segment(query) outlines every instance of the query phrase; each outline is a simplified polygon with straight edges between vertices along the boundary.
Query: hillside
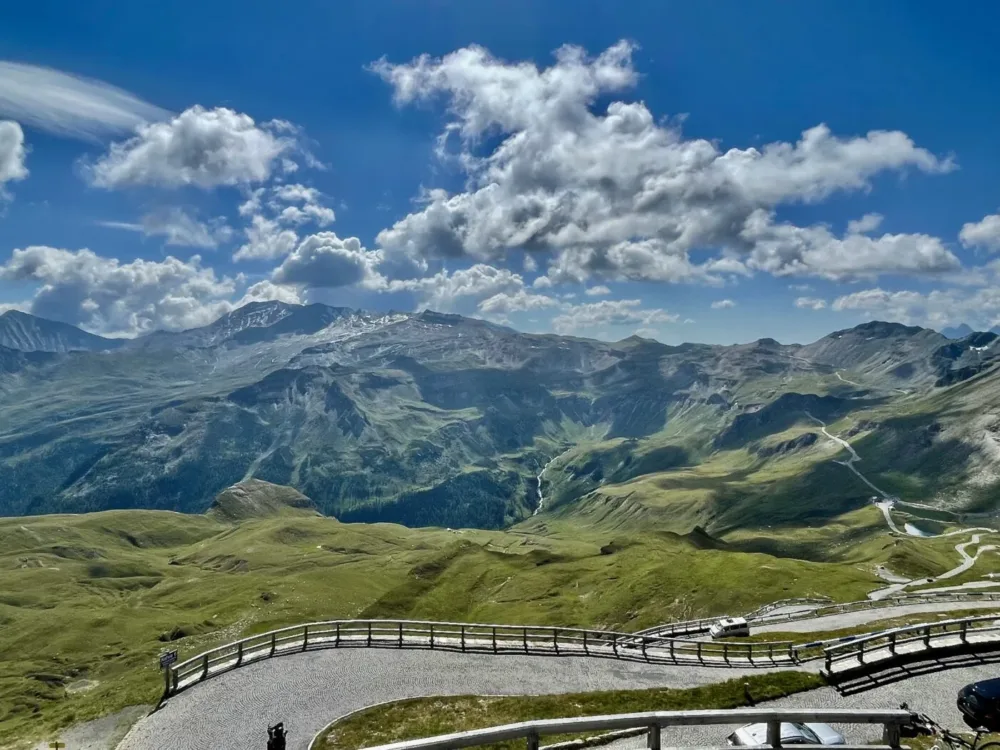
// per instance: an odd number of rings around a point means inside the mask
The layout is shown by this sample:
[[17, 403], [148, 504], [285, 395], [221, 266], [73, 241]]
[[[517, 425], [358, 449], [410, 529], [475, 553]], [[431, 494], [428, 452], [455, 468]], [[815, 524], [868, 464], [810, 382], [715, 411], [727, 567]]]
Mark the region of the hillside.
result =
[[[871, 572], [836, 560], [813, 562], [714, 548], [702, 538], [660, 533], [650, 529], [623, 534], [599, 519], [532, 521], [508, 532], [430, 529], [413, 530], [400, 526], [347, 524], [305, 512], [259, 510], [255, 517], [233, 521], [207, 515], [135, 510], [0, 520], [0, 711], [0, 743], [142, 702], [155, 702], [161, 683], [155, 660], [163, 648], [179, 648], [183, 658], [216, 643], [302, 621], [358, 617], [396, 617], [571, 625], [634, 629], [672, 618], [752, 608], [763, 601], [818, 592], [851, 600], [878, 584]], [[885, 559], [881, 544], [863, 560]]]
[[[163, 648], [179, 649], [182, 659], [221, 642], [295, 623], [340, 618], [397, 618], [572, 625], [631, 631], [665, 621], [747, 610], [780, 598], [823, 595], [842, 600], [858, 599], [881, 585], [874, 572], [876, 565], [935, 575], [956, 564], [952, 540], [914, 542], [889, 538], [878, 510], [871, 507], [839, 516], [819, 527], [716, 537], [699, 530], [686, 535], [670, 532], [652, 516], [592, 497], [574, 512], [539, 515], [507, 531], [412, 529], [390, 524], [345, 524], [295, 506], [247, 504], [247, 496], [302, 499], [293, 489], [253, 485], [223, 492], [215, 510], [205, 515], [139, 510], [0, 519], [0, 711], [0, 745], [14, 738], [40, 738], [47, 730], [116, 711], [124, 706], [155, 702], [162, 686], [156, 657]], [[246, 518], [220, 520], [218, 510], [235, 500]], [[1000, 557], [982, 558], [975, 575], [1000, 570]]]
[[[204, 512], [221, 489], [252, 478], [297, 488], [322, 512], [345, 521], [396, 522], [412, 526], [504, 528], [530, 516], [544, 496], [553, 508], [643, 477], [662, 477], [663, 488], [686, 489], [690, 511], [678, 517], [716, 529], [829, 516], [862, 506], [871, 494], [829, 464], [837, 447], [819, 436], [817, 419], [871, 443], [872, 469], [906, 500], [989, 509], [993, 503], [997, 454], [980, 425], [992, 415], [992, 401], [978, 405], [977, 421], [962, 420], [969, 384], [993, 383], [1000, 344], [992, 332], [951, 340], [931, 330], [876, 322], [837, 332], [805, 347], [766, 339], [738, 346], [668, 345], [636, 337], [613, 343], [550, 335], [526, 334], [479, 320], [431, 312], [378, 314], [321, 305], [298, 306], [275, 302], [250, 304], [199, 330], [149, 335], [103, 351], [68, 351], [90, 335], [20, 313], [4, 315], [25, 330], [51, 333], [18, 339], [26, 349], [0, 348], [0, 513], [11, 515], [135, 508]], [[791, 503], [805, 491], [824, 502]]]

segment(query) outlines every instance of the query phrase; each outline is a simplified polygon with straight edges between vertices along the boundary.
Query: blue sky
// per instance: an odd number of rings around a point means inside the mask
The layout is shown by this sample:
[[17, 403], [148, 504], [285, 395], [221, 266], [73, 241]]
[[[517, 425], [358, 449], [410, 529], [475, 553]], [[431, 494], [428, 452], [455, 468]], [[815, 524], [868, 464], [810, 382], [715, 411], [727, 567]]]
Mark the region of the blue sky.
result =
[[266, 3], [208, 0], [154, 4], [41, 2], [0, 10], [0, 296], [0, 307], [17, 307], [114, 336], [199, 325], [248, 300], [320, 301], [376, 310], [434, 308], [476, 315], [530, 330], [619, 338], [638, 332], [667, 342], [806, 341], [874, 317], [940, 327], [965, 321], [981, 329], [1000, 322], [1000, 195], [998, 138], [1000, 52], [991, 39], [1000, 11], [984, 3], [877, 2], [452, 2], [444, 0]]

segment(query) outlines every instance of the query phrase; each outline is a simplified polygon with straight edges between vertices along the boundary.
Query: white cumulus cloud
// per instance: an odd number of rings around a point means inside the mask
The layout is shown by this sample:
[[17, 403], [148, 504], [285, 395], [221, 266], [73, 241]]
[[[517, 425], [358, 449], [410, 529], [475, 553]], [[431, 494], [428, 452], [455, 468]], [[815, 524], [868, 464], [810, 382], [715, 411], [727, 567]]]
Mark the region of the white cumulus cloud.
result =
[[827, 301], [821, 298], [811, 297], [797, 297], [794, 302], [795, 307], [802, 309], [820, 310], [827, 307]]
[[299, 238], [295, 231], [281, 227], [277, 221], [268, 219], [259, 214], [252, 217], [251, 224], [244, 230], [248, 241], [239, 248], [233, 257], [234, 261], [259, 260], [280, 258], [288, 255], [297, 245]]
[[986, 215], [980, 222], [972, 222], [964, 224], [958, 237], [965, 247], [978, 247], [993, 251], [1000, 251], [1000, 214]]
[[4, 197], [4, 183], [21, 180], [28, 176], [28, 171], [25, 165], [26, 151], [24, 136], [22, 129], [17, 122], [7, 121], [0, 121], [0, 198]]
[[[422, 194], [422, 207], [381, 232], [376, 240], [389, 256], [403, 256], [418, 264], [428, 259], [467, 256], [481, 262], [496, 262], [512, 248], [555, 253], [548, 274], [554, 281], [583, 281], [593, 276], [615, 279], [721, 283], [721, 276], [763, 270], [774, 273], [801, 273], [840, 278], [887, 273], [938, 273], [958, 262], [943, 248], [921, 235], [891, 235], [864, 243], [859, 238], [876, 227], [874, 217], [853, 224], [846, 238], [836, 238], [823, 226], [801, 228], [775, 221], [773, 212], [779, 205], [820, 201], [838, 191], [866, 190], [877, 173], [910, 169], [931, 173], [948, 172], [955, 164], [916, 145], [904, 132], [875, 130], [859, 136], [837, 136], [825, 124], [806, 129], [797, 141], [723, 150], [713, 141], [686, 137], [677, 126], [655, 117], [643, 103], [615, 100], [639, 80], [632, 63], [632, 46], [622, 41], [594, 58], [576, 46], [561, 47], [551, 67], [500, 60], [479, 46], [466, 47], [438, 59], [425, 55], [400, 65], [381, 60], [372, 69], [391, 85], [396, 103], [443, 100], [451, 117], [439, 141], [439, 154], [465, 170], [468, 188], [455, 194], [436, 188]], [[721, 253], [696, 262], [689, 255], [695, 250]]]
[[987, 329], [1000, 322], [1000, 287], [994, 285], [973, 291], [955, 288], [936, 289], [925, 293], [909, 290], [890, 291], [879, 288], [871, 288], [838, 297], [832, 304], [833, 310], [862, 312], [874, 318], [939, 328], [966, 322], [981, 329]]
[[720, 299], [712, 302], [710, 306], [713, 309], [725, 309], [732, 308], [736, 306], [736, 302], [730, 299]]
[[270, 178], [279, 158], [294, 149], [295, 141], [269, 124], [258, 126], [250, 116], [225, 108], [206, 109], [200, 106], [194, 106], [167, 121], [139, 125], [135, 136], [125, 141], [112, 144], [108, 153], [87, 168], [87, 174], [94, 185], [110, 189], [142, 185], [170, 188], [193, 186], [206, 189], [263, 182]]
[[332, 232], [321, 232], [306, 237], [272, 274], [272, 280], [278, 284], [300, 285], [315, 288], [330, 288], [353, 285], [374, 279], [380, 280], [375, 270], [381, 259], [381, 252], [364, 249], [357, 237], [341, 238]]
[[101, 256], [87, 249], [74, 251], [43, 246], [33, 246], [15, 250], [10, 259], [0, 267], [0, 280], [35, 283], [40, 285], [30, 302], [30, 311], [37, 315], [74, 324], [95, 332], [117, 335], [135, 335], [159, 329], [178, 330], [207, 324], [234, 307], [230, 301], [237, 288], [237, 282], [228, 277], [217, 277], [213, 269], [202, 266], [198, 255], [185, 262], [170, 256], [161, 261], [136, 260], [128, 262]]
[[857, 220], [853, 220], [848, 222], [847, 230], [849, 234], [865, 234], [877, 230], [884, 218], [881, 214], [875, 213], [868, 213]]
[[[284, 223], [298, 225], [312, 222], [323, 228], [334, 222], [336, 217], [334, 210], [322, 204], [322, 195], [317, 189], [298, 184], [285, 184], [272, 189], [271, 209], [276, 212], [277, 219]], [[249, 203], [253, 206], [253, 196]]]

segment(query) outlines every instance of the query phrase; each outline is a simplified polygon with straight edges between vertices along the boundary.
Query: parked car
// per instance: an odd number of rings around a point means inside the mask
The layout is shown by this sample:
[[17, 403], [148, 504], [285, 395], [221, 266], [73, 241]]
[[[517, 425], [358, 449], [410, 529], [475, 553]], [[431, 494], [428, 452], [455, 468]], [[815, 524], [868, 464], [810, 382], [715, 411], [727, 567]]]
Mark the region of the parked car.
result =
[[732, 637], [745, 637], [750, 635], [749, 625], [746, 619], [741, 617], [721, 619], [710, 627], [709, 632], [710, 636], [714, 639]]
[[[825, 723], [792, 723], [782, 722], [781, 727], [781, 745], [805, 744], [810, 745], [842, 745], [846, 744], [844, 736]], [[738, 729], [729, 736], [726, 741], [729, 746], [761, 746], [767, 744], [767, 726], [764, 722], [747, 725]]]
[[966, 724], [973, 728], [985, 728], [992, 732], [1000, 732], [1000, 678], [981, 681], [967, 685], [959, 691], [957, 699], [957, 706]]

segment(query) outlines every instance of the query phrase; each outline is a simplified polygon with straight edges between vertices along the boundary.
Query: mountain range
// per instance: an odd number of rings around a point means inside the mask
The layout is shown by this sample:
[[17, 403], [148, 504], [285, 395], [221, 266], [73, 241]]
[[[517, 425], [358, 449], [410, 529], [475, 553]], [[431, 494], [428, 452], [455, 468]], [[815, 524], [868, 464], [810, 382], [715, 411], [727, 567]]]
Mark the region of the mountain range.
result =
[[[564, 336], [528, 334], [484, 321], [441, 313], [373, 313], [334, 306], [251, 303], [202, 328], [129, 340], [101, 338], [64, 324], [13, 311], [0, 316], [0, 512], [11, 515], [144, 507], [202, 513], [221, 489], [252, 478], [293, 486], [310, 497], [321, 511], [347, 521], [393, 521], [412, 526], [505, 527], [531, 515], [542, 503], [548, 511], [587, 502], [612, 487], [679, 468], [747, 460], [752, 473], [799, 466], [785, 482], [797, 482], [828, 458], [831, 443], [819, 435], [817, 423], [842, 421], [875, 447], [886, 465], [916, 461], [928, 469], [947, 457], [947, 470], [908, 490], [956, 506], [979, 507], [992, 496], [994, 449], [979, 401], [991, 399], [1000, 348], [995, 332], [973, 333], [956, 340], [927, 329], [877, 321], [835, 332], [809, 345], [782, 345], [771, 338], [736, 346], [667, 345], [637, 336], [613, 343]], [[752, 524], [761, 520], [721, 482], [698, 513], [701, 524]], [[863, 503], [871, 492], [844, 475], [844, 503]], [[976, 425], [961, 416], [966, 408], [979, 409]]]
[[[941, 331], [942, 335], [950, 339], [962, 339], [976, 332], [972, 327], [965, 323], [963, 323], [957, 326], [945, 328]], [[1000, 334], [1000, 326], [993, 326], [988, 332]]]

